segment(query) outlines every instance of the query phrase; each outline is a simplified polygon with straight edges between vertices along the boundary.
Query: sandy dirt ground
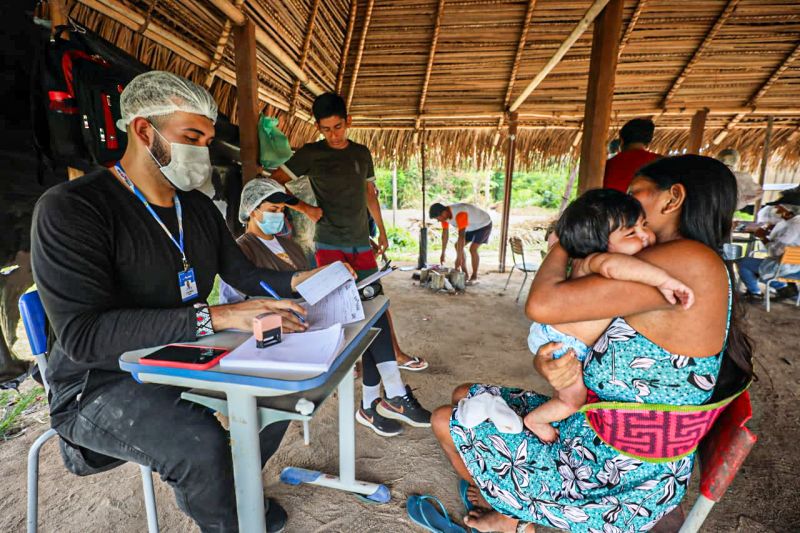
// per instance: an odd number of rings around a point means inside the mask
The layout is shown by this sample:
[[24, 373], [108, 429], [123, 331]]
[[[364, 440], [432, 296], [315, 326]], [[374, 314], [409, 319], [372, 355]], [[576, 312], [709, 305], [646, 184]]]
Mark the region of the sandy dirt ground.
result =
[[[357, 475], [360, 479], [383, 482], [391, 488], [392, 500], [386, 505], [366, 504], [345, 493], [317, 487], [292, 487], [281, 484], [277, 476], [284, 466], [293, 465], [336, 472], [338, 456], [336, 441], [336, 399], [331, 397], [311, 424], [311, 446], [304, 446], [300, 426], [292, 424], [278, 453], [271, 459], [263, 474], [266, 495], [277, 498], [289, 512], [288, 532], [395, 532], [418, 531], [404, 513], [406, 497], [417, 492], [438, 495], [452, 514], [461, 516], [462, 508], [456, 492], [456, 477], [451, 471], [429, 430], [408, 428], [403, 436], [386, 440], [357, 425]], [[453, 387], [459, 383], [479, 381], [548, 391], [547, 385], [534, 373], [525, 340], [529, 323], [514, 298], [522, 276], [515, 273], [508, 292], [502, 292], [506, 275], [490, 274], [466, 294], [453, 296], [433, 294], [415, 285], [408, 273], [396, 273], [386, 284], [402, 346], [409, 352], [429, 358], [432, 367], [424, 373], [403, 373], [423, 404], [430, 408], [446, 403]], [[771, 314], [750, 306], [748, 320], [751, 333], [757, 342], [757, 369], [760, 379], [753, 387], [754, 417], [749, 426], [759, 435], [758, 443], [723, 500], [712, 511], [702, 531], [751, 533], [800, 531], [800, 509], [797, 504], [796, 480], [800, 474], [800, 415], [796, 407], [800, 390], [800, 353], [798, 332], [800, 309], [778, 303]], [[67, 473], [62, 464], [55, 441], [43, 448], [40, 473], [40, 532], [142, 532], [146, 527], [138, 466], [128, 464], [106, 473], [80, 478]], [[25, 530], [25, 455], [30, 444], [47, 426], [46, 410], [27, 414], [28, 427], [17, 437], [0, 444], [0, 532], [14, 532]], [[177, 509], [169, 486], [157, 479], [156, 486], [159, 520], [163, 532], [192, 532], [198, 529]], [[697, 475], [684, 505], [696, 497]]]

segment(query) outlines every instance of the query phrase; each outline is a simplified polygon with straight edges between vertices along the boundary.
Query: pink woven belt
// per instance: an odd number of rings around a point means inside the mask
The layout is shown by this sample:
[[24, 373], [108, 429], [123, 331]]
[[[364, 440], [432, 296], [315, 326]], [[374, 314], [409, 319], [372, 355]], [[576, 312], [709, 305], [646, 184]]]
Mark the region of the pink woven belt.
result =
[[712, 404], [678, 406], [674, 405], [613, 402], [601, 402], [595, 392], [589, 391], [587, 402], [581, 409], [590, 425], [604, 443], [620, 452], [643, 461], [656, 463], [675, 461], [694, 452], [702, 439], [708, 432], [716, 419], [732, 401], [749, 387], [749, 382], [743, 389], [728, 398]]

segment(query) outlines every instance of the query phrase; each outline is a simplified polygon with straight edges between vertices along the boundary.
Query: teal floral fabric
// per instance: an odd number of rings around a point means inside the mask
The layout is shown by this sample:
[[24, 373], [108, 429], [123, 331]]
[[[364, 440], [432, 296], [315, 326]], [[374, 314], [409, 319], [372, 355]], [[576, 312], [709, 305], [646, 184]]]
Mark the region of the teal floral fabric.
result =
[[[648, 531], [666, 514], [679, 504], [686, 491], [694, 463], [694, 454], [674, 462], [648, 463], [625, 455], [605, 445], [587, 423], [582, 412], [556, 423], [560, 438], [553, 444], [544, 444], [527, 429], [518, 434], [501, 433], [489, 420], [471, 429], [458, 424], [455, 407], [450, 423], [451, 433], [457, 449], [483, 495], [493, 508], [504, 514], [540, 524], [577, 533], [627, 533]], [[652, 403], [679, 405], [699, 405], [709, 401], [719, 372], [722, 355], [700, 358], [671, 354], [636, 331], [622, 318], [616, 318], [583, 360], [585, 385], [603, 401]], [[523, 416], [550, 398], [533, 392], [487, 385], [473, 385], [468, 395], [473, 396], [486, 392], [502, 397], [514, 411]]]

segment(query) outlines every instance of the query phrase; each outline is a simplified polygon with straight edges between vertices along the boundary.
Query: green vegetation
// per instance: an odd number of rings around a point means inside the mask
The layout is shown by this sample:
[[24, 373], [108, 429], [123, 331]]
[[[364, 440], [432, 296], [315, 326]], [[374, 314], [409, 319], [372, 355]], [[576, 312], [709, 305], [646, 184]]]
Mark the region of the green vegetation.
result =
[[27, 410], [37, 403], [44, 402], [44, 388], [37, 386], [26, 392], [22, 393], [10, 390], [0, 391], [0, 405], [4, 409], [3, 414], [0, 420], [0, 439], [6, 439], [16, 433], [20, 416]]
[[[428, 203], [441, 199], [449, 202], [462, 201], [480, 205], [495, 204], [502, 201], [504, 176], [503, 171], [447, 171], [431, 169], [427, 174], [426, 186]], [[570, 168], [564, 165], [553, 165], [545, 169], [529, 172], [518, 172], [514, 173], [511, 204], [515, 208], [531, 207], [558, 208], [568, 180]], [[421, 187], [421, 176], [417, 167], [397, 170], [398, 205], [400, 209], [420, 207], [422, 202]], [[392, 207], [392, 174], [390, 169], [379, 167], [376, 171], [377, 185], [381, 191], [383, 207]], [[489, 193], [487, 201], [487, 185]]]

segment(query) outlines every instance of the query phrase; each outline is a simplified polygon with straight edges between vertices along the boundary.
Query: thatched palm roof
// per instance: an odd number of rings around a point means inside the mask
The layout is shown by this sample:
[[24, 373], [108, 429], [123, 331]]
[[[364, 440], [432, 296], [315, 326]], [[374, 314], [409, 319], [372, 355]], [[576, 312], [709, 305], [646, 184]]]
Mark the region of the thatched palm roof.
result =
[[[224, 112], [235, 118], [236, 97], [231, 23], [218, 4], [240, 8], [294, 65], [294, 73], [260, 42], [258, 55], [260, 94], [270, 113], [281, 115], [283, 127], [295, 146], [315, 137], [307, 118], [315, 90], [338, 90], [350, 100], [357, 138], [367, 142], [380, 159], [407, 158], [416, 152], [414, 141], [424, 134], [434, 165], [491, 164], [498, 159], [506, 133], [504, 113], [560, 46], [593, 2], [587, 0], [182, 0], [74, 0], [68, 5], [70, 16], [155, 68], [172, 70], [210, 87]], [[795, 0], [626, 0], [610, 137], [622, 123], [635, 116], [653, 116], [658, 126], [655, 148], [665, 152], [685, 147], [692, 114], [702, 107], [710, 108], [704, 143], [709, 154], [733, 145], [753, 164], [758, 159], [768, 114], [775, 117], [773, 143], [778, 163], [793, 166], [800, 158], [800, 3]], [[526, 167], [551, 157], [572, 156], [583, 116], [592, 34], [590, 26], [519, 109], [518, 166]], [[308, 79], [296, 84], [298, 71]]]

